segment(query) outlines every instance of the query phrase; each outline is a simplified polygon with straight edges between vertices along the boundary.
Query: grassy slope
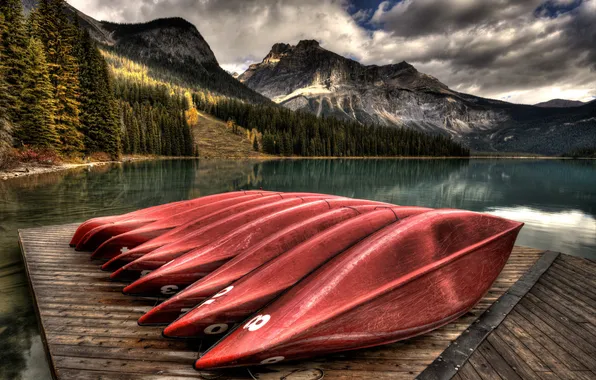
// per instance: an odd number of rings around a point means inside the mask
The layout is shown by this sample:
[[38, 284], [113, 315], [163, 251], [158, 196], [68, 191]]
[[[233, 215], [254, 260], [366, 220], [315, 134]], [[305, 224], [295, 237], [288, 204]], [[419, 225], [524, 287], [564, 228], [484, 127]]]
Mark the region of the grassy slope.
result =
[[198, 126], [193, 127], [193, 132], [195, 143], [199, 145], [199, 155], [203, 158], [254, 158], [262, 156], [253, 150], [252, 143], [247, 137], [246, 131], [242, 128], [239, 128], [241, 134], [237, 135], [232, 132], [223, 121], [211, 115], [199, 111], [199, 117]]

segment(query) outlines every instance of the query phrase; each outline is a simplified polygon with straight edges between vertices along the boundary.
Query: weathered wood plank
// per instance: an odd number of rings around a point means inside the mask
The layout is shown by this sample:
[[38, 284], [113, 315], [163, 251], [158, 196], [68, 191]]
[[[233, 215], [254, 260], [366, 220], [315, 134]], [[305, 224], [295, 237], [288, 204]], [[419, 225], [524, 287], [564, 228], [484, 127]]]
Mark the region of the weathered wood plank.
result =
[[510, 313], [509, 318], [524, 329], [524, 330], [544, 347], [555, 356], [561, 360], [568, 369], [573, 370], [587, 370], [588, 368], [584, 366], [581, 362], [576, 359], [569, 353], [555, 342], [547, 335], [538, 329], [530, 322], [514, 310]]
[[550, 371], [550, 368], [534, 353], [509, 330], [503, 322], [495, 332], [496, 333], [490, 335], [489, 338], [493, 335], [504, 342], [515, 352], [517, 357], [518, 357], [531, 368], [534, 372]]
[[479, 375], [472, 365], [470, 365], [472, 364], [468, 362], [463, 366], [462, 366], [458, 373], [462, 380], [477, 380], [481, 379]]
[[[530, 335], [511, 318], [507, 318], [502, 324], [509, 330], [533, 352], [539, 358], [560, 378], [575, 379], [573, 372], [569, 370], [563, 362], [563, 359], [556, 355], [556, 353], [552, 353], [539, 342]], [[545, 372], [537, 372], [541, 374]]]
[[498, 373], [494, 369], [491, 365], [485, 358], [485, 357], [476, 351], [469, 357], [469, 362], [477, 372], [481, 379], [486, 380], [502, 380]]
[[488, 341], [484, 341], [478, 348], [478, 352], [489, 362], [491, 366], [502, 378], [510, 380], [521, 380], [521, 378], [513, 368], [511, 367]]
[[[483, 346], [488, 343], [503, 359], [508, 367], [509, 367], [521, 378], [531, 380], [540, 380], [540, 377], [532, 370], [524, 359], [510, 347], [505, 341], [501, 339], [499, 335], [496, 332], [488, 336], [487, 340], [480, 346]], [[500, 373], [502, 377], [504, 375]]]
[[575, 302], [563, 296], [557, 292], [554, 292], [551, 288], [544, 286], [544, 284], [539, 283], [532, 289], [532, 293], [551, 305], [557, 303], [561, 305], [569, 311], [569, 315], [573, 316], [573, 320], [580, 322], [589, 322], [596, 325], [596, 316], [583, 308]]
[[[531, 301], [530, 294], [519, 303], [530, 312], [545, 322], [549, 328], [555, 330], [581, 349], [587, 353], [596, 353], [596, 346], [589, 341], [595, 342], [596, 338], [592, 339], [591, 334], [576, 324], [574, 323], [570, 323], [568, 319], [557, 319], [549, 313]], [[546, 304], [545, 308], [549, 306]]]

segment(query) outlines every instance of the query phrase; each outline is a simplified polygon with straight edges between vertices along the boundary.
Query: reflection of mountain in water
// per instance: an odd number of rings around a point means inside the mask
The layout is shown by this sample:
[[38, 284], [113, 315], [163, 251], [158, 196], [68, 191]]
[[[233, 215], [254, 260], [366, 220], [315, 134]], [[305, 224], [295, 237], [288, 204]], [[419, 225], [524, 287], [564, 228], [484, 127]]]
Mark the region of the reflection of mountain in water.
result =
[[398, 204], [458, 208], [481, 211], [496, 207], [514, 207], [518, 205], [527, 205], [543, 211], [576, 209], [591, 215], [596, 215], [596, 174], [596, 163], [589, 161], [454, 160], [288, 160], [259, 163], [259, 176], [252, 186], [285, 191], [296, 190], [312, 191], [387, 201]]
[[[519, 220], [525, 222], [523, 231], [516, 243], [520, 245], [525, 245], [543, 249], [564, 252], [581, 251], [586, 257], [596, 260], [596, 253], [594, 249], [596, 245], [596, 218], [577, 210], [547, 212], [523, 206], [521, 207], [497, 208], [487, 211], [491, 214], [505, 218]], [[552, 230], [558, 231], [555, 235]]]
[[399, 189], [412, 189], [424, 182], [436, 184], [448, 182], [450, 173], [456, 172], [468, 166], [468, 160], [388, 160], [330, 159], [328, 160], [289, 160], [265, 162], [259, 165], [259, 178], [252, 186], [271, 190], [288, 191], [307, 191], [342, 195], [398, 203], [402, 203], [403, 193]]
[[[454, 186], [463, 186], [468, 189], [473, 189], [468, 198], [464, 208], [478, 210], [485, 210], [497, 207], [516, 207], [521, 205], [548, 212], [554, 212], [570, 210], [577, 210], [590, 215], [596, 215], [596, 161], [541, 161], [498, 160], [494, 161], [484, 160], [473, 160], [465, 170], [458, 173], [451, 180]], [[486, 197], [482, 198], [481, 194], [485, 193]], [[479, 195], [474, 199], [473, 194]]]

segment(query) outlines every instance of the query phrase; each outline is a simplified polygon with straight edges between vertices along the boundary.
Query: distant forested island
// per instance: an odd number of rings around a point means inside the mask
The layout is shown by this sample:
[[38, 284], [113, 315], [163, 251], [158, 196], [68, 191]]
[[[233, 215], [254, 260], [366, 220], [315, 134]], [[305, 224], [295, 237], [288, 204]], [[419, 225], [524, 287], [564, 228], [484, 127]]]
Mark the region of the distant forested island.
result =
[[[200, 156], [197, 137], [193, 130], [197, 125], [199, 112], [210, 114], [224, 121], [230, 132], [238, 134], [238, 125], [243, 129], [254, 150], [267, 154], [293, 156], [468, 156], [470, 150], [445, 136], [433, 135], [408, 129], [381, 127], [289, 110], [273, 103], [238, 82], [230, 82], [214, 58], [198, 72], [190, 61], [186, 66], [176, 63], [173, 76], [171, 60], [159, 56], [145, 59], [132, 48], [124, 49], [97, 42], [81, 24], [81, 20], [63, 0], [40, 0], [34, 9], [26, 16], [20, 0], [5, 0], [0, 5], [0, 166], [15, 160], [39, 157], [44, 160], [79, 160], [85, 157], [100, 159], [118, 159], [123, 154], [141, 154], [167, 156]], [[103, 23], [118, 36], [132, 45], [142, 43], [134, 37], [148, 27]]]

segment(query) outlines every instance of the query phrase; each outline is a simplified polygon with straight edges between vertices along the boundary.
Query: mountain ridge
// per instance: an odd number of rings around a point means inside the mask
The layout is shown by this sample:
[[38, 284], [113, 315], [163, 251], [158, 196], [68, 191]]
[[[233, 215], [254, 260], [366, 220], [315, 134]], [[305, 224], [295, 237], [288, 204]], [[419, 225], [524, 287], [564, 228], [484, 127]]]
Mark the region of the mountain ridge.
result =
[[547, 101], [534, 104], [534, 106], [541, 107], [552, 107], [556, 108], [575, 107], [585, 105], [586, 103], [579, 101], [563, 99], [552, 99]]
[[396, 127], [406, 127], [432, 133], [447, 135], [466, 144], [475, 150], [521, 152], [548, 154], [561, 154], [596, 140], [596, 107], [594, 103], [574, 108], [545, 108], [528, 105], [522, 105], [460, 93], [451, 89], [436, 78], [420, 72], [413, 66], [406, 62], [380, 66], [376, 65], [365, 65], [322, 48], [318, 42], [313, 40], [303, 40], [294, 45], [283, 43], [275, 44], [261, 62], [252, 64], [237, 78], [243, 83], [277, 103], [291, 109], [311, 112], [319, 116], [331, 116], [342, 119], [355, 120], [363, 124], [377, 124]]
[[[189, 84], [195, 87], [204, 88], [219, 94], [236, 98], [255, 103], [270, 103], [269, 99], [243, 85], [221, 68], [212, 50], [194, 24], [180, 17], [161, 18], [142, 23], [117, 23], [105, 21], [98, 21], [66, 3], [65, 10], [73, 15], [80, 26], [88, 30], [92, 38], [99, 43], [101, 48], [112, 51], [132, 60], [139, 61], [151, 69], [153, 75], [160, 79], [171, 81], [177, 80], [179, 84]], [[24, 11], [28, 13], [37, 6], [37, 0], [22, 0]]]
[[[463, 99], [459, 102], [460, 94], [450, 89], [436, 78], [418, 71], [410, 63], [404, 62], [382, 66], [374, 65], [366, 66], [322, 48], [317, 41], [305, 40], [294, 46], [287, 44], [275, 44], [262, 62], [251, 65], [238, 79], [253, 89], [282, 105], [295, 110], [305, 110], [324, 116], [353, 119], [365, 124], [413, 127], [427, 132], [442, 133], [458, 136], [461, 129], [470, 127], [485, 128], [487, 117], [493, 119], [502, 117], [498, 111], [488, 116], [485, 107]], [[435, 98], [434, 109], [424, 109], [416, 105], [428, 103], [430, 97]], [[465, 107], [461, 107], [461, 102], [466, 102]], [[445, 118], [446, 114], [455, 116]]]

